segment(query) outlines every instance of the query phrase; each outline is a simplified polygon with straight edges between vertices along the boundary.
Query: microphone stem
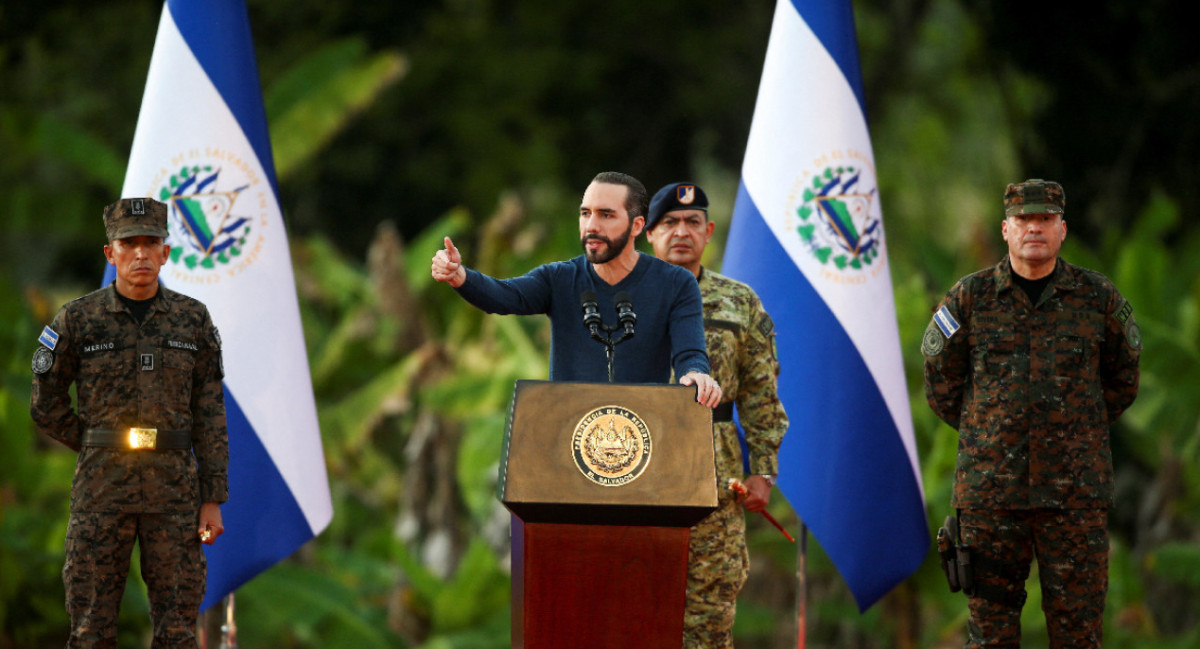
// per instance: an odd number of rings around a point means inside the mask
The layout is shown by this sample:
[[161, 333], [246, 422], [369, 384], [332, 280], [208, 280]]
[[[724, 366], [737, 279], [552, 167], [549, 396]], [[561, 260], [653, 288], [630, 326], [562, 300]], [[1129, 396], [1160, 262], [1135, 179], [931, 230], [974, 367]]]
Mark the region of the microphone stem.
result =
[[608, 378], [610, 383], [615, 383], [614, 368], [614, 350], [615, 344], [605, 344], [608, 368]]

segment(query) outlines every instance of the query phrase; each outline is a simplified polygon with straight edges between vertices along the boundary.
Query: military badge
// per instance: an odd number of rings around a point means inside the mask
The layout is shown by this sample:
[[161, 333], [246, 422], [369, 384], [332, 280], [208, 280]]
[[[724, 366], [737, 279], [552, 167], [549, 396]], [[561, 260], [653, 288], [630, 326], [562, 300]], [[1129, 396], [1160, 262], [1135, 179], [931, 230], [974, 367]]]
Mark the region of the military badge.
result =
[[927, 357], [935, 356], [941, 353], [945, 347], [946, 339], [942, 334], [935, 322], [930, 322], [923, 336], [922, 345], [922, 353]]
[[1132, 349], [1139, 350], [1142, 348], [1142, 339], [1139, 327], [1135, 321], [1130, 320], [1126, 327], [1126, 335], [1128, 344]]
[[54, 350], [59, 339], [59, 334], [49, 327], [47, 325], [43, 330], [38, 339], [39, 342], [50, 350]]
[[677, 202], [683, 205], [690, 205], [695, 201], [696, 193], [696, 189], [694, 185], [681, 185], [676, 188], [677, 198]]
[[1142, 341], [1140, 330], [1135, 320], [1132, 320], [1133, 310], [1132, 305], [1122, 297], [1121, 302], [1117, 308], [1113, 313], [1113, 317], [1124, 326], [1127, 342], [1130, 348], [1137, 350], [1141, 349]]
[[616, 487], [628, 484], [642, 475], [650, 462], [652, 451], [652, 438], [644, 421], [635, 412], [620, 406], [611, 405], [595, 409], [585, 415], [577, 425], [572, 440], [572, 451], [576, 466], [587, 479], [602, 486]]
[[131, 214], [136, 215], [143, 215], [147, 212], [145, 212], [144, 200], [139, 198], [135, 198], [130, 200]]
[[225, 374], [223, 365], [222, 344], [221, 338], [218, 329], [214, 326], [212, 329], [212, 343], [215, 349], [218, 363], [218, 370], [219, 378], [224, 378]]
[[759, 320], [758, 325], [760, 332], [764, 337], [768, 337], [772, 335], [774, 331], [774, 325], [772, 320], [769, 315], [764, 312], [762, 319]]
[[933, 321], [941, 331], [946, 339], [950, 338], [960, 329], [960, 325], [956, 320], [946, 305], [942, 305], [933, 316]]
[[144, 353], [140, 355], [141, 371], [150, 371], [154, 370], [154, 355], [150, 353]]
[[50, 370], [54, 363], [55, 355], [51, 350], [44, 346], [40, 346], [35, 350], [32, 362], [32, 371], [37, 374], [44, 374]]
[[1115, 315], [1116, 319], [1124, 325], [1127, 323], [1133, 311], [1131, 304], [1126, 300], [1123, 299], [1120, 307], [1116, 310]]

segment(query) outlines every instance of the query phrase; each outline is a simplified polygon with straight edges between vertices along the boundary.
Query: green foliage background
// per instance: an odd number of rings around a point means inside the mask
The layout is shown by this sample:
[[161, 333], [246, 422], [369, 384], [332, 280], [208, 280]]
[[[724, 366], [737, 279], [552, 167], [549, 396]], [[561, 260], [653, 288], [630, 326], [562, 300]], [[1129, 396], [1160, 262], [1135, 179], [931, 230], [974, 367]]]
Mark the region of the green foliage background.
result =
[[[292, 250], [335, 508], [333, 524], [318, 539], [237, 593], [240, 646], [488, 648], [508, 646], [507, 516], [493, 496], [503, 414], [514, 379], [546, 375], [548, 331], [542, 319], [485, 317], [428, 277], [428, 259], [445, 235], [454, 236], [472, 266], [501, 277], [575, 254], [577, 197], [592, 175], [605, 168], [629, 171], [652, 187], [689, 177], [707, 188], [719, 226], [705, 263], [718, 268], [753, 108], [774, 3], [614, 2], [596, 4], [485, 0], [371, 3], [251, 0], [249, 6]], [[1185, 648], [1200, 645], [1200, 286], [1200, 228], [1196, 227], [1200, 53], [1176, 2], [1094, 2], [1087, 17], [1043, 3], [945, 0], [862, 0], [855, 7], [867, 102], [931, 529], [947, 514], [956, 437], [923, 403], [919, 341], [933, 305], [955, 279], [1000, 258], [1000, 196], [1005, 183], [1028, 177], [1054, 177], [1067, 187], [1069, 228], [1064, 257], [1108, 274], [1134, 304], [1145, 343], [1140, 398], [1112, 430], [1118, 477], [1106, 627], [1107, 647]], [[0, 466], [0, 649], [62, 646], [65, 635], [60, 574], [73, 455], [37, 436], [28, 417], [29, 361], [37, 333], [62, 303], [95, 287], [102, 271], [100, 210], [120, 189], [161, 8], [155, 1], [0, 4]], [[814, 647], [951, 647], [962, 645], [966, 601], [947, 592], [932, 556], [912, 578], [863, 615], [815, 540], [808, 555], [808, 644]], [[739, 601], [738, 642], [749, 647], [795, 646], [796, 548], [751, 516], [752, 577]], [[121, 608], [122, 647], [148, 647], [147, 604], [136, 573]], [[1028, 645], [1046, 645], [1038, 586], [1033, 579], [1023, 622]], [[794, 530], [798, 523], [781, 496], [771, 510]]]

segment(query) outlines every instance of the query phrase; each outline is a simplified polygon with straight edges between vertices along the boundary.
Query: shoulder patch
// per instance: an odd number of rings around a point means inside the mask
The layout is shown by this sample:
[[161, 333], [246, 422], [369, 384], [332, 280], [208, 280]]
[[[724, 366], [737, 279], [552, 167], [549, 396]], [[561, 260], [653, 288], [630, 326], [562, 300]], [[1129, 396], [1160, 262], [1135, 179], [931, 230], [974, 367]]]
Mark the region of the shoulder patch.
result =
[[1125, 330], [1127, 342], [1130, 348], [1136, 350], [1142, 350], [1142, 339], [1139, 326], [1137, 325], [1136, 321], [1130, 321], [1126, 326]]
[[758, 323], [758, 327], [763, 336], [769, 337], [773, 334], [774, 330], [773, 322], [769, 314], [763, 312], [763, 316]]
[[936, 319], [928, 325], [923, 337], [921, 350], [924, 356], [930, 357], [939, 355], [945, 349], [946, 338], [936, 323]]
[[1122, 301], [1114, 314], [1116, 319], [1123, 325], [1126, 325], [1133, 312], [1132, 306], [1126, 299], [1122, 298]]
[[217, 328], [214, 324], [212, 327], [210, 344], [213, 346], [217, 359], [217, 366], [218, 378], [223, 380], [225, 376], [223, 361], [222, 342]]
[[48, 326], [45, 326], [37, 341], [53, 352], [59, 339], [59, 334]]
[[55, 354], [48, 348], [43, 346], [39, 346], [34, 353], [32, 361], [32, 371], [39, 375], [44, 374], [52, 368], [55, 358]]
[[933, 321], [938, 327], [946, 339], [950, 338], [960, 329], [960, 325], [949, 310], [947, 306], [942, 305], [933, 316]]

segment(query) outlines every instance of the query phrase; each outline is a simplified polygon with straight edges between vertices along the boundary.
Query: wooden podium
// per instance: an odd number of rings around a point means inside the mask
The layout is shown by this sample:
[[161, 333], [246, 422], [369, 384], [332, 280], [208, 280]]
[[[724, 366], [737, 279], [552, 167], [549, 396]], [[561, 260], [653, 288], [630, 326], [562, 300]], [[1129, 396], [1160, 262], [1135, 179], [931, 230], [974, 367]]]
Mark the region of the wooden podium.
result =
[[695, 388], [681, 386], [517, 381], [506, 428], [500, 468], [499, 497], [512, 514], [512, 645], [514, 649], [564, 649], [595, 646], [681, 648], [690, 527], [717, 508], [717, 500], [711, 410], [695, 402]]

